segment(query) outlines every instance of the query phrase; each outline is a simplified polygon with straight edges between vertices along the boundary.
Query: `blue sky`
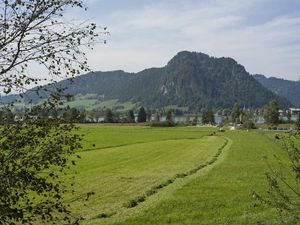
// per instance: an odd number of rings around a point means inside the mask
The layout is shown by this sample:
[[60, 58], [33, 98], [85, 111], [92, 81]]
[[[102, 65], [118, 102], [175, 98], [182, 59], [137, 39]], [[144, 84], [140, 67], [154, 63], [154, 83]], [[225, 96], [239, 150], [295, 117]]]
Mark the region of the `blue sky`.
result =
[[88, 56], [90, 64], [94, 70], [115, 70], [120, 69], [130, 72], [136, 72], [146, 68], [164, 66], [178, 51], [187, 50], [201, 52], [217, 57], [232, 57], [245, 67], [251, 74], [258, 73], [297, 81], [300, 77], [300, 0], [188, 0], [84, 0], [89, 10], [85, 13], [73, 12], [73, 16], [78, 19], [89, 19], [102, 26], [108, 26], [111, 35], [107, 37], [107, 45], [100, 44], [96, 46], [94, 51], [89, 52]]

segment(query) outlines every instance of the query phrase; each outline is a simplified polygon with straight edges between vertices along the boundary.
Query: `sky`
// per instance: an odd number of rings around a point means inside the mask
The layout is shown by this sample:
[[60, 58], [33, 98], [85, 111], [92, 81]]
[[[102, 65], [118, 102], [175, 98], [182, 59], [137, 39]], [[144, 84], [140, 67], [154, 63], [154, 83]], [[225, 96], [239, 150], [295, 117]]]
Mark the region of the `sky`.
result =
[[299, 80], [300, 76], [300, 0], [161, 0], [83, 0], [88, 8], [87, 12], [71, 11], [72, 16], [77, 19], [87, 19], [101, 26], [107, 26], [110, 34], [102, 38], [107, 39], [107, 44], [97, 44], [94, 50], [88, 52], [89, 63], [94, 71], [121, 70], [129, 72], [137, 72], [150, 67], [163, 67], [178, 52], [184, 50], [202, 52], [215, 57], [231, 57], [241, 64], [252, 74], [260, 74], [292, 80]]

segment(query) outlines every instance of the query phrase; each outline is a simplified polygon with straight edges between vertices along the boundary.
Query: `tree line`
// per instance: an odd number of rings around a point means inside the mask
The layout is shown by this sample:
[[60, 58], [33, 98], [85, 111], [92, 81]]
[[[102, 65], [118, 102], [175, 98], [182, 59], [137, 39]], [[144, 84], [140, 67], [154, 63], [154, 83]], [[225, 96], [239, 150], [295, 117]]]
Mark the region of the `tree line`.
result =
[[[76, 123], [100, 123], [98, 122], [107, 123], [151, 123], [152, 126], [173, 126], [176, 124], [174, 119], [175, 115], [178, 115], [178, 111], [174, 110], [163, 111], [146, 109], [142, 106], [136, 110], [132, 109], [124, 112], [118, 112], [108, 108], [105, 109], [81, 110], [74, 107], [54, 108], [46, 108], [38, 105], [29, 109], [27, 108], [11, 110], [4, 108], [0, 110], [0, 123], [13, 123], [22, 120], [24, 116], [30, 110], [35, 112], [35, 118], [44, 118], [61, 119], [62, 121]], [[287, 122], [280, 119], [279, 106], [277, 101], [272, 101], [262, 109], [252, 110], [242, 109], [237, 103], [233, 105], [232, 110], [225, 109], [221, 110], [203, 109], [199, 115], [197, 114], [191, 119], [191, 117], [187, 115], [184, 123], [187, 125], [197, 125], [198, 123], [216, 125], [215, 115], [219, 115], [222, 119], [220, 126], [228, 124], [235, 126], [239, 125], [246, 129], [251, 129], [255, 128], [255, 122], [254, 118], [261, 115], [264, 119], [266, 124], [273, 127], [281, 123], [295, 123], [296, 129], [300, 128], [300, 120], [299, 115], [297, 121], [293, 122], [291, 119], [291, 115], [290, 111], [286, 111]], [[179, 114], [179, 116], [183, 116], [185, 114]], [[200, 114], [201, 119], [198, 118]], [[164, 122], [162, 119], [164, 117]]]

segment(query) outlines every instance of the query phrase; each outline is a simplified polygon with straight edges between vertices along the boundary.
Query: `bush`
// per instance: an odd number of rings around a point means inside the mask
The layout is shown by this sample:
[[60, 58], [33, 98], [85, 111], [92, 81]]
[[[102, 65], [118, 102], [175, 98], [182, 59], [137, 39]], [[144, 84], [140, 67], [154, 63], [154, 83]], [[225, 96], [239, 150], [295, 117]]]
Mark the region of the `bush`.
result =
[[243, 124], [243, 128], [248, 129], [255, 129], [256, 128], [254, 123], [253, 122], [249, 120], [250, 121], [245, 121]]
[[175, 123], [169, 121], [166, 121], [162, 122], [153, 122], [151, 125], [151, 127], [174, 127], [175, 125]]

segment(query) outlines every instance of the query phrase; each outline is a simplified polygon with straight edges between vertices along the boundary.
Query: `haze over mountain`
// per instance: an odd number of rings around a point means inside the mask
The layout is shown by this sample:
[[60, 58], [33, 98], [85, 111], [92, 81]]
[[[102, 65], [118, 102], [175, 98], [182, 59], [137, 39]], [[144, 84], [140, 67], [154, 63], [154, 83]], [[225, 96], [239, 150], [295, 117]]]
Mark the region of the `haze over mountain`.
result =
[[[287, 106], [291, 104], [288, 101], [266, 89], [247, 72], [244, 67], [231, 58], [214, 58], [202, 53], [184, 51], [179, 53], [169, 61], [167, 65], [161, 68], [155, 68], [147, 69], [137, 73], [127, 73], [123, 71], [97, 72], [87, 74], [76, 77], [72, 82], [64, 80], [59, 83], [62, 87], [68, 87], [66, 93], [73, 95], [83, 95], [94, 94], [94, 97], [101, 101], [106, 100], [117, 99], [121, 102], [133, 102], [151, 108], [159, 108], [171, 105], [175, 105], [179, 107], [188, 107], [189, 111], [195, 111], [204, 108], [231, 108], [234, 103], [237, 103], [248, 108], [262, 107], [270, 101], [274, 99], [278, 100], [282, 106]], [[26, 101], [33, 100], [33, 103], [37, 103], [39, 99], [33, 91], [27, 93]], [[48, 94], [42, 93], [43, 98]]]
[[254, 75], [254, 78], [262, 84], [262, 85], [270, 90], [276, 94], [280, 96], [282, 96], [289, 100], [291, 103], [298, 107], [300, 107], [300, 80], [298, 81], [293, 81], [272, 77], [268, 78], [263, 75], [257, 75]]

